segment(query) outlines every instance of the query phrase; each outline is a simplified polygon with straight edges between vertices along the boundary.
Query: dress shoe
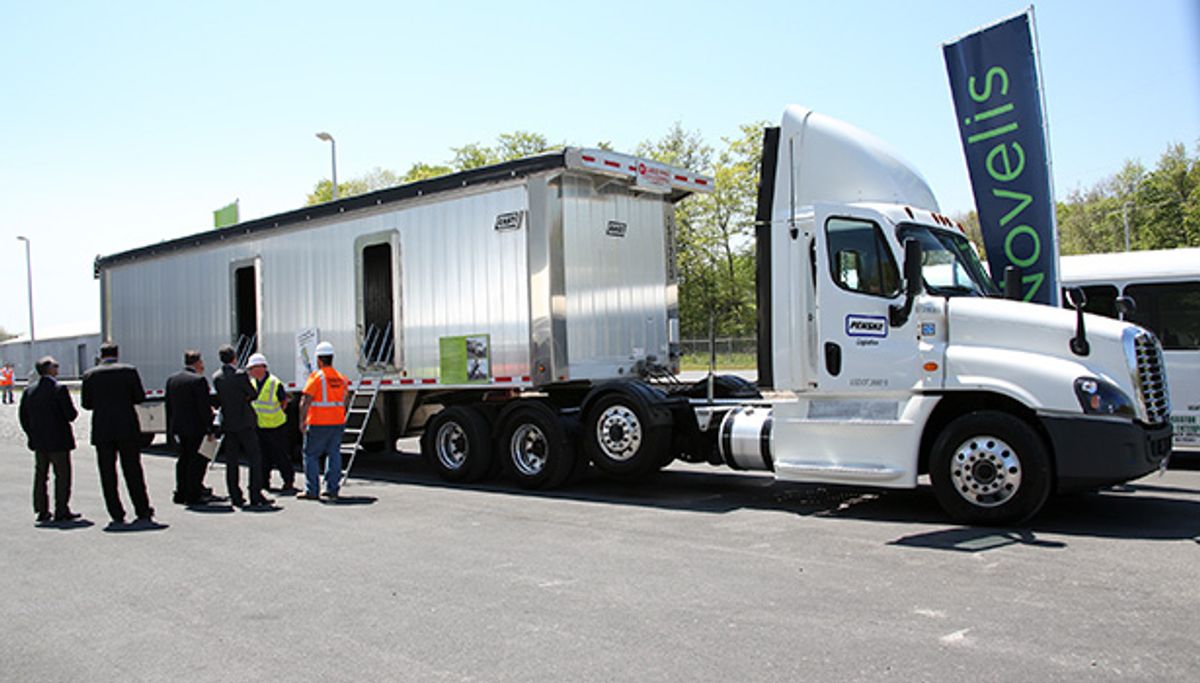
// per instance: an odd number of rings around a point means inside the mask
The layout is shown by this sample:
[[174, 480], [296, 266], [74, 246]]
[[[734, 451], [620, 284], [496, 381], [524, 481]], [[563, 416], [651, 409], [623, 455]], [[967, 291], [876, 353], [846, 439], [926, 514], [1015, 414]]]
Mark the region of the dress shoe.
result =
[[52, 516], [48, 513], [38, 513], [36, 517], [36, 523], [46, 523], [52, 521]]
[[327, 499], [333, 501], [338, 500], [339, 496], [337, 491], [327, 491], [322, 495]]
[[279, 489], [278, 493], [285, 495], [297, 494], [298, 490], [294, 485], [290, 484], [286, 484], [280, 489]]
[[75, 512], [68, 511], [61, 513], [56, 513], [53, 520], [60, 522], [66, 522], [80, 519], [83, 515]]
[[297, 499], [306, 500], [319, 500], [320, 498], [318, 494], [314, 493], [310, 493], [306, 491], [298, 494], [296, 496]]

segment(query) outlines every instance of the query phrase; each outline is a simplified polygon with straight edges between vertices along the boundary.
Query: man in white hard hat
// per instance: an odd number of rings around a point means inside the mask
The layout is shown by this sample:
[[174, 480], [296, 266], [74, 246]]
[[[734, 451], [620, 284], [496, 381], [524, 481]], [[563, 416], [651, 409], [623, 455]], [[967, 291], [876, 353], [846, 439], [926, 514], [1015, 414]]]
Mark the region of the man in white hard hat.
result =
[[247, 363], [247, 371], [257, 394], [252, 404], [257, 416], [257, 432], [262, 458], [262, 475], [260, 479], [263, 487], [269, 490], [272, 468], [278, 468], [284, 483], [280, 493], [296, 493], [294, 485], [295, 474], [291, 461], [286, 451], [286, 409], [290, 398], [282, 382], [270, 373], [266, 356], [260, 353], [252, 354]]
[[304, 453], [305, 491], [296, 497], [313, 501], [319, 498], [320, 488], [319, 460], [322, 455], [327, 457], [325, 473], [325, 495], [332, 500], [337, 500], [341, 476], [341, 442], [347, 408], [351, 398], [347, 378], [333, 368], [334, 347], [328, 342], [320, 342], [316, 348], [318, 369], [310, 375], [304, 388], [300, 406], [300, 428], [304, 436]]

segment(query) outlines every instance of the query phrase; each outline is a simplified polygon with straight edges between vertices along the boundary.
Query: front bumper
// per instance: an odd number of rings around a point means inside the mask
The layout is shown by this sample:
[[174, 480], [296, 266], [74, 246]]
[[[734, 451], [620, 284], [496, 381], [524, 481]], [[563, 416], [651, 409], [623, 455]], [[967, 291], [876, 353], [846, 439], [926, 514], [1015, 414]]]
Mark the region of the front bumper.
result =
[[1169, 424], [1153, 427], [1131, 422], [1120, 422], [1083, 416], [1074, 417], [1040, 416], [1042, 423], [1050, 437], [1055, 459], [1058, 493], [1090, 489], [1136, 479], [1158, 469], [1171, 451], [1172, 428]]

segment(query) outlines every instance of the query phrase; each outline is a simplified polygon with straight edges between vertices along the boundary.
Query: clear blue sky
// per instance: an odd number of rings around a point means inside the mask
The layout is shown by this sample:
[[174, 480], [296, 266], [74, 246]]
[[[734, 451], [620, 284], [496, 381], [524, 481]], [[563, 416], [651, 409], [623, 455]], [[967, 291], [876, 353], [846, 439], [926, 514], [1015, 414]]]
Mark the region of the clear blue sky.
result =
[[[326, 129], [337, 138], [339, 178], [348, 179], [378, 167], [402, 171], [416, 161], [446, 161], [452, 147], [522, 128], [577, 145], [609, 140], [621, 151], [661, 135], [677, 120], [715, 144], [746, 122], [778, 119], [785, 105], [795, 102], [848, 121], [888, 141], [923, 172], [947, 213], [969, 210], [972, 202], [940, 49], [942, 43], [1029, 6], [1015, 1], [805, 2], [390, 2], [9, 2], [0, 5], [0, 240], [6, 259], [0, 274], [0, 325], [12, 332], [28, 331], [22, 234], [33, 239], [34, 296], [39, 337], [67, 326], [99, 328], [98, 288], [90, 273], [93, 257], [208, 229], [212, 210], [240, 198], [243, 220], [296, 208], [329, 169], [329, 147], [313, 134]], [[1200, 4], [1194, 0], [1057, 1], [1036, 4], [1057, 196], [1116, 172], [1127, 158], [1152, 166], [1170, 142], [1196, 145], [1200, 135]]]

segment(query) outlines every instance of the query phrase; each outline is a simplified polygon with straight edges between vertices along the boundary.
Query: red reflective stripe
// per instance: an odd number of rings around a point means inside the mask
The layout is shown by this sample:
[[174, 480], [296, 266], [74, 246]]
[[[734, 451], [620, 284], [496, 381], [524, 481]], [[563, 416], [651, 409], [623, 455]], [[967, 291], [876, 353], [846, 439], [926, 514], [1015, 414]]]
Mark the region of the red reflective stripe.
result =
[[380, 384], [383, 385], [390, 385], [393, 383], [392, 380], [384, 379], [386, 380], [381, 380]]
[[498, 383], [507, 383], [512, 382], [513, 378], [506, 376], [499, 376], [494, 378], [494, 381]]
[[611, 167], [618, 168], [622, 165], [618, 162], [609, 160], [605, 160], [604, 163], [605, 165]]
[[585, 155], [581, 158], [586, 162], [595, 162], [597, 158], [590, 156]]
[[405, 378], [400, 380], [401, 385], [410, 385], [414, 383], [413, 379], [412, 379]]
[[531, 377], [529, 376], [522, 376], [520, 381], [527, 382], [531, 381]]
[[687, 179], [688, 180], [686, 176], [679, 175], [675, 175], [673, 179], [683, 182], [687, 182]]
[[637, 171], [637, 167], [633, 165], [629, 165], [631, 166], [628, 166], [628, 170], [636, 172]]
[[709, 181], [700, 178], [696, 178], [695, 182], [700, 185], [707, 185]]
[[423, 384], [433, 384], [437, 383], [437, 379], [432, 379], [426, 378], [421, 380], [422, 385]]

